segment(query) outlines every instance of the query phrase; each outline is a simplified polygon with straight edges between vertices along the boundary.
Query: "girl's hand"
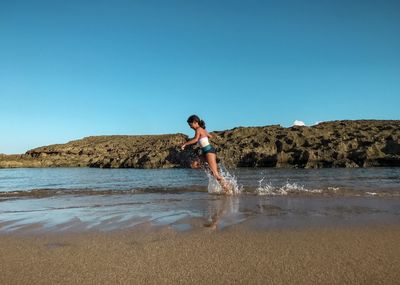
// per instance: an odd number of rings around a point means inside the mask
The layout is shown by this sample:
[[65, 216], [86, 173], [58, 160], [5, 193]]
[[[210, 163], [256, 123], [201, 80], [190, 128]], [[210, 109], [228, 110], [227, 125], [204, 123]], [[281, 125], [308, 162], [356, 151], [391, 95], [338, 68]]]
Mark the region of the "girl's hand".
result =
[[184, 150], [186, 146], [184, 143], [181, 147], [181, 150]]

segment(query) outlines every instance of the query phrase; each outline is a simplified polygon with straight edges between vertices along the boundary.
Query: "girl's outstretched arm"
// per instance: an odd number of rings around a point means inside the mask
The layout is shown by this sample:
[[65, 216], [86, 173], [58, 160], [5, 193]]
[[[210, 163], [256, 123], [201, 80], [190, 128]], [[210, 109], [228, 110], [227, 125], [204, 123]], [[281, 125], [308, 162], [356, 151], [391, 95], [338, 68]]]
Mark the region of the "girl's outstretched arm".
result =
[[189, 145], [197, 143], [198, 139], [199, 141], [200, 136], [200, 132], [197, 130], [196, 129], [195, 137], [192, 139], [188, 141], [181, 146], [181, 149], [184, 150], [187, 145]]

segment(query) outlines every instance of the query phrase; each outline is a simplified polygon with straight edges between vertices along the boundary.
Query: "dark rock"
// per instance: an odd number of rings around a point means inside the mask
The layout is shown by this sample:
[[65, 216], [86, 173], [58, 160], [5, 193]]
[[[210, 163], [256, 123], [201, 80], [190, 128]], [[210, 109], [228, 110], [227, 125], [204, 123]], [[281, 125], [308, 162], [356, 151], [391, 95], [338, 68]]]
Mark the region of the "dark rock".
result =
[[[311, 127], [299, 126], [288, 128], [284, 128], [280, 126], [250, 127], [241, 127], [230, 130], [214, 132], [211, 142], [217, 150], [219, 159], [228, 167], [236, 166], [241, 167], [299, 167], [303, 168], [342, 167], [400, 166], [400, 121], [378, 120], [361, 120], [357, 121], [341, 121], [325, 122]], [[161, 168], [190, 167], [191, 160], [197, 156], [197, 146], [188, 147], [185, 151], [181, 151], [180, 146], [189, 138], [182, 134], [172, 134], [170, 135], [138, 136], [103, 136], [89, 137], [64, 144], [59, 144], [41, 147], [29, 151], [22, 155], [0, 155], [0, 168], [13, 167], [91, 167], [114, 168]]]

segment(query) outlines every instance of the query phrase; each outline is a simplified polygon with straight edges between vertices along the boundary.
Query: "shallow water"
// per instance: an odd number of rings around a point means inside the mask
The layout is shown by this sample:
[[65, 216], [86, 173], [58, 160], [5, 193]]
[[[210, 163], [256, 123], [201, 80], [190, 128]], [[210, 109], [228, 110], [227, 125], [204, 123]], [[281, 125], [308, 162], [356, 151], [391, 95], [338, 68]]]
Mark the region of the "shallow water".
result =
[[218, 184], [202, 170], [172, 169], [150, 170], [128, 169], [62, 168], [44, 168], [42, 169], [0, 169], [0, 232], [32, 231], [97, 230], [111, 230], [129, 228], [144, 224], [158, 226], [170, 226], [178, 230], [185, 230], [206, 226], [220, 229], [241, 223], [260, 228], [285, 227], [334, 224], [387, 223], [398, 223], [400, 219], [400, 168], [332, 169], [251, 169], [245, 168], [228, 170], [223, 173], [235, 187], [236, 196], [213, 195], [208, 192], [219, 193]]

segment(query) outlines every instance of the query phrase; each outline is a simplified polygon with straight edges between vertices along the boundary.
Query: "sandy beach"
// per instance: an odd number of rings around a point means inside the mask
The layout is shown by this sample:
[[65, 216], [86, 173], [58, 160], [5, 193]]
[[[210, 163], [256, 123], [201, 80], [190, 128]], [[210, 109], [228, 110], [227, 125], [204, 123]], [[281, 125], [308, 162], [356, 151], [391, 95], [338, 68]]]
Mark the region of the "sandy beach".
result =
[[241, 225], [222, 230], [214, 230], [206, 227], [184, 232], [178, 232], [168, 227], [143, 226], [134, 230], [107, 232], [51, 233], [30, 235], [12, 234], [0, 236], [0, 261], [1, 265], [0, 284], [397, 284], [400, 277], [400, 226], [396, 225], [379, 226], [311, 228], [275, 230], [255, 230]]
[[[112, 170], [88, 169], [4, 170], [0, 185], [3, 189], [0, 206], [0, 285], [33, 284], [399, 284], [400, 276], [399, 169], [388, 169], [332, 170], [265, 170], [243, 169], [237, 172], [246, 191], [239, 195], [230, 196], [209, 194], [204, 173], [182, 170]], [[144, 188], [139, 194], [129, 188], [144, 184]], [[265, 184], [261, 183], [264, 176], [269, 177]], [[251, 191], [258, 181], [259, 187]]]

